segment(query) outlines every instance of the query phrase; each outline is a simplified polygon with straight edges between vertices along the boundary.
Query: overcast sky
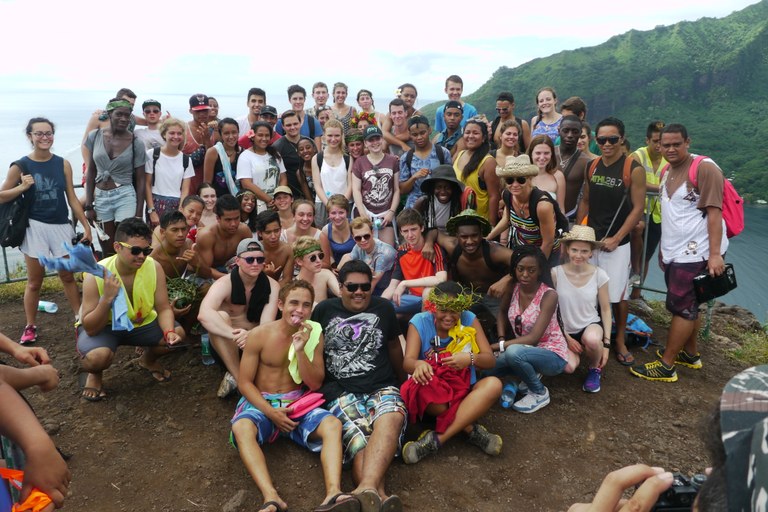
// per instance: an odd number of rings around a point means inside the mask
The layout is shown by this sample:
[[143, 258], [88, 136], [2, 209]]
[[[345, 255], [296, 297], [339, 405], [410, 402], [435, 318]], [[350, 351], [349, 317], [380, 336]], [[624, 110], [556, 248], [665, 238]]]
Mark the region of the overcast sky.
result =
[[544, 57], [563, 50], [596, 45], [616, 34], [705, 17], [722, 17], [753, 4], [755, 0], [648, 0], [644, 2], [608, 2], [595, 0], [532, 2], [523, 3], [481, 0], [470, 2], [444, 1], [376, 2], [320, 1], [266, 2], [262, 0], [205, 2], [125, 1], [0, 0], [2, 63], [0, 67], [0, 90], [61, 89], [115, 90], [124, 86], [140, 91], [222, 94], [244, 94], [252, 85], [264, 88], [270, 94], [283, 94], [288, 85], [299, 82], [309, 90], [314, 81], [345, 81], [353, 92], [364, 87], [391, 98], [397, 85], [408, 80], [418, 85], [420, 98], [442, 98], [444, 78], [453, 73], [463, 76], [466, 94], [476, 90], [500, 66], [514, 67], [537, 57]]

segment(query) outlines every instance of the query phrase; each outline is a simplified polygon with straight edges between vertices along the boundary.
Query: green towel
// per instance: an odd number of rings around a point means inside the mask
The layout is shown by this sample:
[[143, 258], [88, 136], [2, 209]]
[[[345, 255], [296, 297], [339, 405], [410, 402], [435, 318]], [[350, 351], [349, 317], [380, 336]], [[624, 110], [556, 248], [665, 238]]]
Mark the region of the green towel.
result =
[[[314, 352], [320, 340], [320, 336], [322, 332], [322, 328], [320, 324], [310, 320], [305, 320], [311, 327], [310, 337], [304, 347], [304, 352], [311, 363], [314, 356]], [[291, 343], [288, 354], [289, 365], [288, 367], [290, 375], [296, 384], [303, 383], [299, 373], [299, 366], [296, 351], [293, 345]]]

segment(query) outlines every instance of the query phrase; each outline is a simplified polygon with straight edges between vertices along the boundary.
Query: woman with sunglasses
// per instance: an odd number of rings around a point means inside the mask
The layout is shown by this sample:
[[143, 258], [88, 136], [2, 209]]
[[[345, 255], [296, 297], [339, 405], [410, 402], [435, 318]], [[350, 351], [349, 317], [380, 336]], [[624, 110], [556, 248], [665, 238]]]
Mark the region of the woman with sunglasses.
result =
[[477, 422], [493, 405], [501, 395], [502, 383], [496, 376], [478, 379], [477, 370], [492, 369], [496, 362], [480, 322], [470, 308], [479, 298], [455, 282], [447, 281], [436, 286], [428, 296], [427, 311], [416, 314], [411, 320], [408, 327], [403, 369], [413, 376], [401, 386], [401, 393], [409, 412], [409, 419], [412, 424], [427, 415], [436, 419], [435, 430], [425, 430], [417, 440], [406, 443], [401, 451], [405, 464], [412, 464], [435, 452], [451, 438], [464, 432], [468, 441], [490, 455], [499, 455], [502, 447], [502, 437], [490, 433]]
[[308, 236], [301, 236], [292, 245], [295, 264], [301, 269], [295, 279], [301, 279], [310, 283], [313, 287], [315, 291], [315, 305], [328, 297], [328, 289], [335, 296], [340, 296], [340, 289], [338, 280], [333, 272], [323, 267], [323, 261], [326, 255], [317, 240]]
[[[292, 205], [292, 209], [294, 216], [294, 225], [281, 233], [280, 240], [290, 245], [292, 245], [299, 237], [306, 236], [310, 237], [319, 242], [324, 254], [330, 254], [330, 247], [327, 236], [319, 229], [314, 226], [315, 211], [313, 203], [303, 199], [296, 199]], [[330, 268], [329, 258], [323, 261], [324, 268]], [[297, 269], [294, 274], [298, 273]]]
[[349, 253], [355, 247], [355, 243], [349, 221], [349, 217], [351, 212], [351, 206], [349, 200], [344, 196], [340, 194], [335, 194], [328, 199], [328, 213], [329, 221], [322, 229], [323, 234], [327, 237], [330, 246], [332, 258], [332, 268], [337, 268], [343, 256]]
[[533, 178], [532, 182], [533, 186], [541, 190], [549, 193], [551, 197], [557, 201], [561, 211], [565, 211], [565, 176], [558, 166], [557, 158], [555, 156], [555, 146], [551, 139], [545, 135], [537, 135], [531, 141], [527, 153], [531, 160], [538, 168], [538, 174]]
[[453, 166], [457, 177], [464, 185], [472, 188], [476, 192], [477, 213], [486, 218], [494, 225], [498, 222], [498, 208], [500, 187], [498, 178], [494, 171], [496, 167], [494, 159], [489, 153], [490, 147], [487, 123], [480, 118], [471, 118], [465, 125], [463, 137], [466, 149], [458, 152], [453, 162]]
[[[26, 324], [20, 340], [21, 344], [36, 342], [37, 338], [36, 318], [40, 293], [45, 271], [38, 258], [42, 256], [56, 258], [65, 256], [67, 252], [62, 246], [62, 242], [71, 243], [75, 234], [69, 219], [70, 208], [74, 211], [76, 218], [83, 224], [84, 234], [79, 243], [89, 244], [91, 240], [91, 230], [73, 187], [72, 170], [69, 162], [51, 152], [54, 141], [55, 126], [47, 118], [37, 117], [29, 120], [25, 130], [33, 152], [11, 164], [4, 182], [0, 190], [0, 203], [7, 203], [17, 199], [20, 195], [31, 196], [29, 210], [29, 224], [19, 250], [24, 254], [27, 273], [27, 281], [23, 300]], [[75, 315], [77, 315], [80, 307], [80, 294], [71, 272], [59, 271], [65, 294]]]
[[504, 204], [504, 212], [502, 218], [486, 238], [490, 241], [501, 235], [503, 239], [505, 232], [510, 231], [508, 247], [512, 248], [529, 245], [539, 247], [552, 267], [559, 262], [559, 240], [556, 236], [556, 202], [546, 193], [534, 188], [531, 179], [539, 173], [538, 167], [530, 162], [529, 156], [524, 154], [517, 157], [508, 157], [504, 166], [496, 168], [496, 174], [507, 184], [502, 196]]
[[534, 246], [523, 246], [515, 249], [511, 261], [512, 286], [503, 295], [497, 321], [498, 342], [490, 346], [493, 350], [499, 352], [495, 367], [491, 373], [496, 376], [513, 375], [521, 380], [519, 391], [525, 395], [511, 407], [521, 413], [532, 413], [546, 406], [551, 401], [548, 390], [541, 381], [541, 375], [552, 376], [565, 372], [570, 374], [578, 364], [574, 355], [569, 352], [566, 340], [558, 321], [558, 293], [542, 281], [542, 277], [549, 274], [547, 261], [540, 249]]

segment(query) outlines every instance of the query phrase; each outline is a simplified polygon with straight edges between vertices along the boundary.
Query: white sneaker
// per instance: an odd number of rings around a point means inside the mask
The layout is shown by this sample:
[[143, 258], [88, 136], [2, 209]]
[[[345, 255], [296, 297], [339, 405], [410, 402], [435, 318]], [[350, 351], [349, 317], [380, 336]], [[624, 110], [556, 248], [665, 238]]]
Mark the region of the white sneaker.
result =
[[237, 383], [232, 374], [227, 371], [224, 376], [221, 382], [216, 395], [220, 398], [225, 398], [230, 395], [233, 391], [237, 390]]
[[641, 276], [639, 274], [635, 273], [634, 272], [629, 279], [629, 285], [635, 287], [640, 285], [642, 280]]
[[644, 313], [649, 314], [653, 313], [653, 309], [651, 307], [646, 301], [643, 297], [636, 299], [629, 299], [628, 301], [629, 305]]
[[[518, 392], [525, 395], [529, 393], [529, 389], [527, 383], [526, 385], [525, 381], [521, 380], [518, 386]], [[542, 374], [537, 372], [537, 377], [540, 381], [541, 380], [543, 376]]]
[[531, 392], [526, 395], [520, 400], [516, 402], [512, 405], [512, 408], [517, 411], [526, 414], [535, 412], [544, 407], [550, 403], [550, 396], [547, 388], [545, 386], [543, 394], [538, 394]]

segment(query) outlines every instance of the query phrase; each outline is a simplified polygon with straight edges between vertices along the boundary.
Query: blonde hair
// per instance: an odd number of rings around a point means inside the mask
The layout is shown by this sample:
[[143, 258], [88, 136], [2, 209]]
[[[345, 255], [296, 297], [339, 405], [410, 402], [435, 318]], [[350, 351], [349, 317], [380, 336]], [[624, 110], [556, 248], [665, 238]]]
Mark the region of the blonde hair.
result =
[[350, 226], [351, 229], [354, 230], [360, 229], [366, 226], [373, 232], [373, 225], [369, 218], [361, 217], [356, 217], [351, 221]]
[[350, 203], [348, 198], [342, 194], [334, 194], [328, 199], [327, 204], [327, 210], [330, 211], [331, 207], [338, 207], [344, 209], [349, 215], [350, 211]]
[[320, 244], [314, 237], [308, 236], [300, 236], [292, 245], [292, 249], [294, 258], [301, 258], [313, 252], [322, 250]]
[[184, 141], [181, 145], [186, 144], [186, 123], [179, 119], [171, 117], [164, 120], [159, 128], [159, 132], [164, 141], [166, 138], [166, 134], [169, 129], [174, 126], [179, 126], [184, 134]]
[[339, 120], [332, 117], [332, 118], [326, 121], [323, 129], [324, 133], [330, 128], [339, 128], [341, 137], [340, 147], [342, 151], [346, 151], [345, 134], [343, 124]]

